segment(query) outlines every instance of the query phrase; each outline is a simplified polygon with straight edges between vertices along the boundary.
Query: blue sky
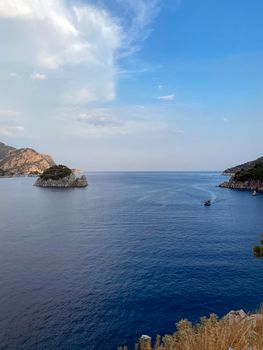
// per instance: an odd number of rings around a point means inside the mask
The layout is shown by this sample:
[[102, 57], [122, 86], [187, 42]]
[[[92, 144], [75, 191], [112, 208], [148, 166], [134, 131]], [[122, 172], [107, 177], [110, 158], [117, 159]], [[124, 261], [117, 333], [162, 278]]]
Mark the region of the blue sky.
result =
[[0, 0], [0, 140], [17, 147], [32, 147], [43, 153], [51, 153], [57, 162], [91, 171], [102, 170], [219, 170], [263, 155], [260, 139], [263, 123], [262, 112], [263, 44], [262, 1], [228, 0], [99, 0], [95, 1], [55, 0]]

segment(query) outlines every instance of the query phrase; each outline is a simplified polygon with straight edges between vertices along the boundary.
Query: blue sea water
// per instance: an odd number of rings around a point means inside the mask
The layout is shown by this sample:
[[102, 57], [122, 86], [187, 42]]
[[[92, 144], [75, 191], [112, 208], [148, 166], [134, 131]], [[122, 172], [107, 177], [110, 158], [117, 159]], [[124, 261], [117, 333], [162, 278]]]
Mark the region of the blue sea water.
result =
[[[255, 310], [263, 300], [263, 260], [254, 258], [251, 252], [253, 245], [258, 243], [263, 229], [263, 196], [252, 197], [249, 193], [217, 188], [216, 184], [225, 179], [218, 173], [96, 173], [88, 174], [89, 185], [88, 189], [42, 189], [31, 186], [35, 178], [0, 179], [0, 349], [28, 350], [45, 349], [61, 349], [114, 350], [118, 345], [133, 344], [141, 334], [156, 335], [174, 331], [174, 323], [184, 317], [196, 322], [199, 317], [214, 312], [221, 316], [232, 309]], [[203, 207], [202, 200], [210, 198], [213, 202], [212, 207]]]

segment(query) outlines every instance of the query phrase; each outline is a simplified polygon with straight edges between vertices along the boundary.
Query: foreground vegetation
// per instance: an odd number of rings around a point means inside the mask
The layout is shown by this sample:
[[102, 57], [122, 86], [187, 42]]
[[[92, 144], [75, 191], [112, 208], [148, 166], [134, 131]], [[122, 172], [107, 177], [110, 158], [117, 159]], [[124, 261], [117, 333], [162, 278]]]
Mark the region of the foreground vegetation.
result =
[[41, 179], [46, 180], [50, 179], [54, 180], [58, 180], [66, 177], [70, 175], [71, 175], [72, 171], [67, 166], [63, 165], [54, 165], [44, 171], [40, 177]]
[[263, 232], [261, 235], [261, 241], [260, 239], [261, 245], [257, 245], [253, 247], [253, 254], [257, 257], [263, 257]]
[[244, 182], [242, 181], [256, 180], [263, 181], [263, 164], [262, 162], [258, 162], [251, 168], [244, 170], [243, 168], [234, 175], [234, 180]]
[[[152, 344], [150, 339], [145, 338], [141, 338], [139, 344], [135, 346], [135, 349], [140, 350], [263, 350], [263, 317], [262, 312], [258, 313], [250, 316], [248, 315], [243, 319], [235, 320], [234, 322], [230, 322], [228, 318], [218, 319], [216, 315], [212, 314], [209, 318], [201, 318], [199, 323], [195, 325], [186, 320], [180, 321], [177, 325], [177, 330], [174, 334], [165, 336], [161, 339], [159, 335], [156, 338], [155, 344]], [[127, 347], [117, 349], [120, 350], [128, 350]]]

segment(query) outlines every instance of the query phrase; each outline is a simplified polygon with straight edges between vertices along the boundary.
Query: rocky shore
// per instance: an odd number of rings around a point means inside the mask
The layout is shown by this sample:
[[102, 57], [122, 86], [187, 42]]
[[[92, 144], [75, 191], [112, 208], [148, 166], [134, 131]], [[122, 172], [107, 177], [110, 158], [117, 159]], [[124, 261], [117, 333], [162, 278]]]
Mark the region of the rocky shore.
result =
[[38, 178], [35, 183], [34, 186], [43, 187], [50, 187], [63, 188], [82, 187], [87, 187], [88, 185], [86, 177], [84, 175], [78, 178], [76, 178], [74, 174], [71, 174], [71, 175], [61, 179], [55, 180], [49, 179], [45, 180], [45, 179]]
[[234, 180], [234, 178], [232, 178], [228, 181], [226, 181], [218, 185], [220, 186], [218, 187], [225, 188], [240, 190], [245, 190], [252, 191], [263, 192], [263, 184], [260, 180], [256, 180], [238, 181]]

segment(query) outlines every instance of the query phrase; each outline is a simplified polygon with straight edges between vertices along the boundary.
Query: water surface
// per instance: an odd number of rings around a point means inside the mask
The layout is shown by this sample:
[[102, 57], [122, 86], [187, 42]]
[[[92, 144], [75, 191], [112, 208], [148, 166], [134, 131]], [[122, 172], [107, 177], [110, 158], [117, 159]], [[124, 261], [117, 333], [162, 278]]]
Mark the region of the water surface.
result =
[[[183, 317], [195, 321], [201, 316], [214, 312], [220, 316], [232, 309], [255, 310], [263, 299], [263, 260], [254, 258], [251, 253], [252, 246], [258, 243], [263, 226], [263, 196], [252, 197], [249, 193], [217, 188], [216, 184], [224, 179], [217, 173], [88, 173], [89, 185], [88, 189], [40, 189], [32, 186], [33, 178], [0, 179], [0, 349], [29, 349], [114, 350], [118, 345], [133, 344], [141, 334], [163, 334], [174, 331], [174, 323]], [[202, 206], [202, 200], [211, 198], [214, 204], [208, 208]]]

